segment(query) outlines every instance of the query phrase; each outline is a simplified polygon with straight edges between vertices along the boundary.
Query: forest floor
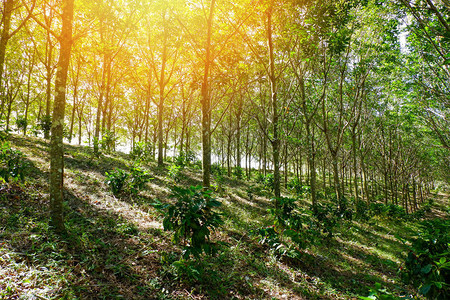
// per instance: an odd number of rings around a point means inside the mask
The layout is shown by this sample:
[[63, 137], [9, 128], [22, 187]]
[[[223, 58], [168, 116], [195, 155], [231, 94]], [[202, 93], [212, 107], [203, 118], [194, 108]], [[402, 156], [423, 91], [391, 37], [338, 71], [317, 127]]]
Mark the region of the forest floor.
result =
[[[303, 248], [299, 258], [278, 257], [252, 233], [255, 229], [270, 225], [272, 220], [267, 210], [272, 206], [270, 192], [265, 191], [253, 178], [244, 180], [225, 177], [221, 190], [213, 196], [223, 204], [219, 209], [223, 214], [224, 224], [212, 235], [211, 240], [225, 242], [216, 256], [202, 258], [198, 263], [202, 265], [190, 276], [177, 270], [172, 263], [177, 260], [181, 249], [171, 241], [171, 232], [163, 230], [161, 213], [152, 206], [156, 199], [162, 202], [169, 202], [170, 188], [175, 182], [168, 177], [166, 168], [158, 168], [154, 161], [143, 165], [154, 177], [138, 195], [124, 193], [114, 197], [105, 181], [105, 173], [117, 168], [128, 170], [133, 162], [127, 154], [104, 154], [98, 159], [93, 157], [91, 148], [66, 145], [65, 159], [65, 217], [67, 232], [66, 236], [57, 236], [48, 226], [49, 209], [48, 178], [49, 163], [47, 141], [40, 139], [13, 135], [10, 139], [13, 147], [23, 152], [29, 165], [25, 182], [0, 184], [0, 299], [358, 299], [358, 295], [367, 296], [370, 287], [377, 283], [397, 295], [413, 294], [413, 288], [403, 285], [397, 273], [407, 253], [409, 241], [418, 229], [418, 221], [407, 221], [379, 216], [357, 220], [343, 219], [336, 223], [332, 237], [326, 234], [317, 237], [316, 242]], [[200, 167], [191, 166], [182, 170], [182, 178], [176, 185], [185, 186], [202, 184]], [[435, 206], [427, 217], [441, 216], [448, 217], [448, 195], [436, 194]], [[250, 184], [259, 188], [250, 199], [248, 192]]]

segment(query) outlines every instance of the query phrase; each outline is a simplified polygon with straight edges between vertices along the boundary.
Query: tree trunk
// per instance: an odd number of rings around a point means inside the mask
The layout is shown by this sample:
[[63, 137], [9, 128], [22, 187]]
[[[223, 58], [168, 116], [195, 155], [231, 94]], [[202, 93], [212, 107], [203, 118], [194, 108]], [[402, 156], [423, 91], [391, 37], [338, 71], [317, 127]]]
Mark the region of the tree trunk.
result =
[[63, 179], [64, 163], [63, 130], [66, 99], [67, 74], [70, 60], [72, 41], [72, 25], [74, 5], [74, 0], [64, 0], [62, 3], [62, 27], [60, 39], [60, 52], [55, 84], [55, 102], [52, 120], [50, 147], [50, 180], [49, 184], [50, 190], [50, 214], [51, 218], [50, 223], [58, 233], [63, 233], [65, 230], [63, 215]]
[[0, 42], [0, 86], [1, 88], [3, 84], [2, 81], [3, 77], [4, 65], [6, 53], [7, 44], [10, 38], [9, 31], [10, 31], [11, 23], [11, 18], [14, 7], [14, 0], [6, 0], [4, 7], [2, 19], [3, 23], [3, 29], [1, 33]]
[[214, 11], [215, 0], [211, 0], [209, 15], [207, 22], [207, 39], [205, 47], [206, 51], [205, 66], [201, 93], [202, 99], [201, 103], [202, 115], [202, 170], [203, 188], [210, 188], [211, 159], [211, 110], [209, 86], [209, 77], [211, 61], [211, 49], [212, 27]]
[[272, 14], [273, 4], [267, 9], [267, 33], [269, 61], [269, 77], [271, 92], [271, 97], [270, 97], [272, 109], [272, 118], [273, 138], [271, 142], [272, 146], [273, 156], [274, 184], [274, 194], [277, 199], [281, 196], [280, 187], [280, 168], [279, 164], [280, 148], [280, 143], [278, 129], [279, 115], [278, 108], [277, 91], [275, 69], [274, 51], [272, 29]]

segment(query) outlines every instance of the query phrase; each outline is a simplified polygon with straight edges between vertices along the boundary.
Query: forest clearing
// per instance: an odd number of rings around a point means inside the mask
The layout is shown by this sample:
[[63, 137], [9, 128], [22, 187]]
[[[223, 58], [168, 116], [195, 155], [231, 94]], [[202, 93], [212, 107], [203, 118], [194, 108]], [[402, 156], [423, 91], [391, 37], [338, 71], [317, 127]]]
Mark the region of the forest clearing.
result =
[[114, 0], [3, 0], [0, 7], [0, 224], [0, 299], [450, 299], [450, 7], [447, 0]]

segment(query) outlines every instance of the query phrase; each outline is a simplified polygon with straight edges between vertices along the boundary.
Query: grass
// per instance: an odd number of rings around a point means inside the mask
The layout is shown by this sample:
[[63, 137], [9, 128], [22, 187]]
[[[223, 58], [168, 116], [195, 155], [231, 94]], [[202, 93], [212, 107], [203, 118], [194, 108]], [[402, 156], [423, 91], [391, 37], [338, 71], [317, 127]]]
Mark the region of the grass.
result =
[[[198, 263], [190, 263], [190, 267], [200, 272], [195, 279], [174, 268], [172, 262], [176, 260], [181, 249], [171, 242], [169, 233], [162, 230], [162, 216], [151, 205], [154, 200], [167, 201], [173, 180], [167, 176], [167, 168], [160, 170], [153, 161], [144, 165], [153, 178], [137, 196], [125, 193], [114, 197], [105, 182], [105, 173], [115, 168], [129, 170], [131, 159], [125, 154], [108, 154], [96, 159], [89, 148], [66, 145], [65, 161], [65, 203], [67, 236], [56, 236], [48, 226], [48, 194], [47, 179], [49, 166], [46, 140], [13, 136], [11, 140], [14, 147], [25, 153], [30, 169], [25, 183], [3, 183], [0, 188], [0, 299], [353, 299], [360, 295], [367, 295], [368, 288], [378, 282], [396, 294], [413, 293], [409, 286], [403, 286], [396, 273], [407, 251], [407, 241], [417, 229], [416, 221], [405, 222], [376, 216], [370, 220], [339, 220], [334, 236], [328, 239], [325, 235], [317, 238], [317, 243], [301, 250], [301, 258], [277, 257], [252, 234], [250, 230], [270, 224], [270, 217], [266, 210], [274, 205], [270, 200], [270, 194], [261, 187], [250, 198], [247, 194], [249, 181], [225, 178], [222, 191], [214, 195], [224, 204], [221, 209], [225, 222], [220, 231], [214, 233], [212, 239], [226, 243], [217, 256], [204, 258]], [[179, 185], [199, 185], [201, 176], [200, 169], [187, 167], [183, 171]]]

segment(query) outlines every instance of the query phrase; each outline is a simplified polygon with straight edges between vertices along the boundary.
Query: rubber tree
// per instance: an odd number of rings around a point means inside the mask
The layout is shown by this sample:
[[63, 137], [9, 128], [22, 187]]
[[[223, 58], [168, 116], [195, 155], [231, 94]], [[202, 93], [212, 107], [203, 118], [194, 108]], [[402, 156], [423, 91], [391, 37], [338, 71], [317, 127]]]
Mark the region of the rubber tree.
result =
[[52, 120], [50, 144], [50, 180], [49, 184], [50, 190], [50, 223], [56, 232], [62, 233], [65, 232], [63, 213], [63, 183], [64, 161], [63, 131], [65, 110], [67, 82], [68, 73], [72, 44], [72, 34], [74, 7], [74, 0], [62, 0], [62, 25], [60, 37], [58, 37], [60, 48], [55, 84], [55, 96]]

